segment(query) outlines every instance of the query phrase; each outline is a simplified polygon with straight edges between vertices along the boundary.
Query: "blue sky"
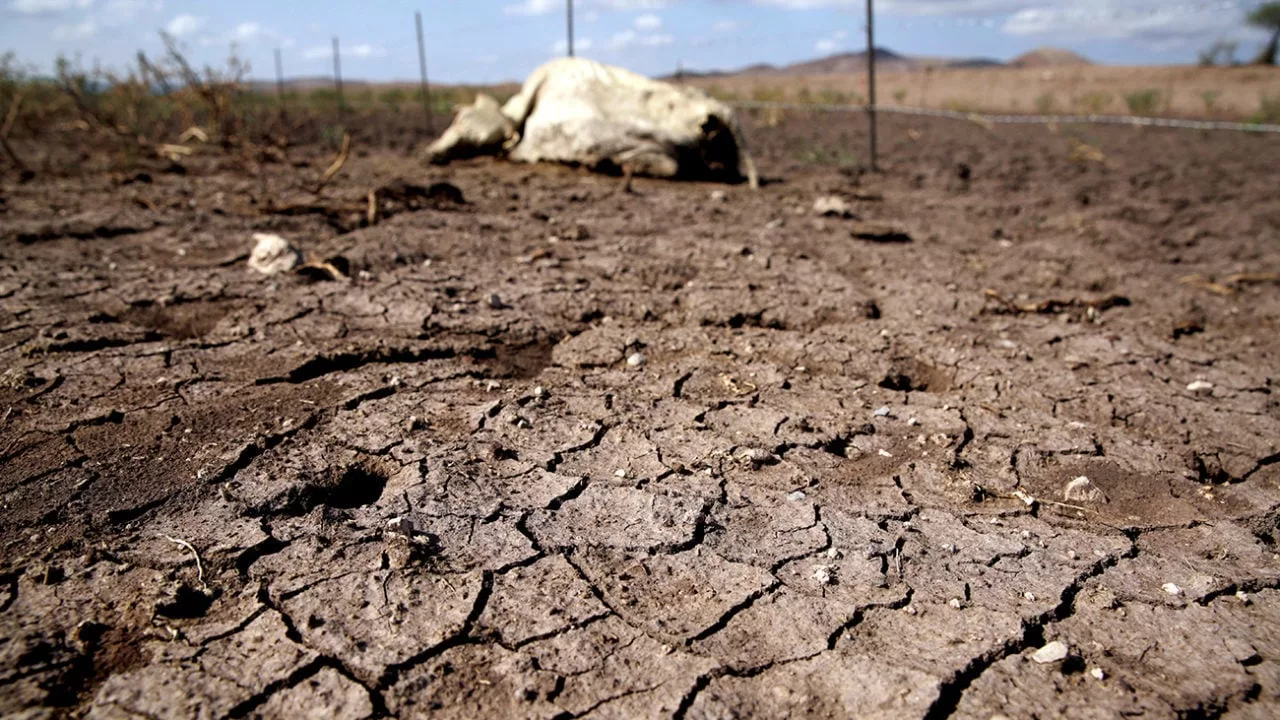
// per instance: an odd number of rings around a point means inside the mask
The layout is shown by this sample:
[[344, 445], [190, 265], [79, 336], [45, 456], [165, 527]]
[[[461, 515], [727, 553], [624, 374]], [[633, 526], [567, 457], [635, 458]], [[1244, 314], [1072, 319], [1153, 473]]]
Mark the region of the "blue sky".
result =
[[[157, 31], [165, 27], [180, 38], [198, 64], [223, 61], [234, 43], [261, 79], [273, 75], [272, 50], [282, 49], [286, 76], [325, 75], [331, 72], [330, 41], [335, 33], [342, 40], [344, 76], [375, 80], [414, 79], [418, 71], [412, 12], [423, 11], [432, 79], [443, 82], [490, 82], [522, 78], [534, 67], [563, 50], [565, 0], [376, 0], [372, 2], [119, 0], [0, 0], [0, 51], [12, 51], [24, 62], [46, 71], [59, 53], [80, 57], [85, 65], [125, 66], [140, 48], [154, 55], [160, 47]], [[1255, 0], [877, 0], [877, 44], [906, 54], [1011, 58], [1026, 50], [1046, 45], [1072, 48], [1097, 61], [1122, 64], [1194, 63], [1196, 52], [1217, 39], [1238, 39], [1242, 58], [1253, 54], [1266, 37], [1244, 26], [1242, 19]], [[669, 73], [680, 63], [688, 69], [735, 68], [758, 62], [782, 64], [864, 47], [864, 0], [576, 0], [578, 54], [653, 74]]]

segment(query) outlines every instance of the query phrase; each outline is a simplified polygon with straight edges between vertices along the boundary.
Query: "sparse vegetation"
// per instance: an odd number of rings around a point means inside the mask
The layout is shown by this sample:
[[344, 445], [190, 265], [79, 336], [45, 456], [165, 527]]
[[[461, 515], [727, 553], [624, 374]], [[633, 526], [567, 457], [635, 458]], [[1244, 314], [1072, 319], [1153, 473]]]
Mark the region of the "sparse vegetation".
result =
[[1077, 102], [1079, 107], [1090, 114], [1101, 114], [1112, 102], [1114, 98], [1110, 93], [1095, 91], [1091, 91], [1080, 96]]
[[1038, 113], [1044, 115], [1052, 114], [1056, 108], [1056, 98], [1054, 94], [1050, 92], [1042, 94], [1035, 99], [1035, 106]]
[[1260, 97], [1258, 112], [1251, 118], [1252, 122], [1270, 124], [1280, 124], [1280, 96], [1264, 95]]
[[1204, 105], [1206, 113], [1212, 114], [1214, 112], [1217, 100], [1221, 95], [1221, 91], [1215, 90], [1205, 90], [1200, 96]]
[[906, 89], [899, 88], [894, 91], [892, 95], [895, 101], [898, 105], [902, 105], [906, 99], [907, 93]]
[[1154, 113], [1159, 106], [1162, 93], [1158, 90], [1149, 88], [1129, 93], [1125, 96], [1125, 101], [1131, 115], [1138, 116], [1148, 116]]

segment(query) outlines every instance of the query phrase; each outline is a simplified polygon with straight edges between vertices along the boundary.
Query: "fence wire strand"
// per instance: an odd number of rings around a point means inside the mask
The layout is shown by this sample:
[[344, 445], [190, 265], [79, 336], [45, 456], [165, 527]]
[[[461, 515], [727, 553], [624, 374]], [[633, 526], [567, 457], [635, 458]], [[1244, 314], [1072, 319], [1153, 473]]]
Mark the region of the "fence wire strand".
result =
[[[1088, 115], [999, 115], [892, 105], [878, 105], [874, 108], [876, 112], [942, 118], [994, 124], [1102, 124], [1201, 130], [1219, 130], [1264, 133], [1280, 133], [1280, 125], [1256, 123], [1094, 114]], [[867, 112], [871, 109], [869, 105], [806, 103], [792, 103], [772, 101], [732, 101], [729, 105], [747, 109], [776, 109], [806, 111], [837, 112]]]

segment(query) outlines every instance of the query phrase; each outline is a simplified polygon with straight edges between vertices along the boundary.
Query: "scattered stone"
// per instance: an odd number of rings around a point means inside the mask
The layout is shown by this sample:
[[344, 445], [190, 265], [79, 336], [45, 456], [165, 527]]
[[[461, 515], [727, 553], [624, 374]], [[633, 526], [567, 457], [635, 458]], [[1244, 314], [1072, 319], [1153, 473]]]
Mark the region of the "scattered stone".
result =
[[727, 201], [727, 193], [722, 190], [715, 190], [710, 193], [710, 200], [717, 202], [723, 202]]
[[1238, 590], [1235, 595], [1236, 599], [1244, 605], [1249, 606], [1252, 602], [1251, 598], [1242, 590]]
[[1099, 488], [1086, 476], [1079, 476], [1072, 480], [1065, 486], [1063, 494], [1064, 501], [1070, 503], [1107, 503], [1107, 498], [1104, 492]]
[[490, 308], [496, 310], [508, 307], [502, 300], [498, 294], [494, 293], [488, 296], [488, 304]]
[[1033, 661], [1039, 664], [1047, 664], [1059, 662], [1066, 659], [1069, 653], [1069, 647], [1064, 643], [1060, 641], [1054, 641], [1047, 644], [1035, 652], [1031, 657]]
[[415, 530], [414, 524], [411, 519], [400, 517], [390, 518], [387, 523], [388, 531], [390, 532], [408, 537], [412, 537]]
[[255, 245], [250, 254], [248, 262], [249, 267], [265, 275], [273, 275], [288, 272], [294, 269], [301, 260], [301, 253], [281, 236], [273, 234], [255, 233], [252, 237], [255, 241]]
[[615, 470], [614, 477], [625, 479], [628, 474], [626, 470], [622, 468]]
[[958, 598], [951, 598], [947, 604], [952, 608], [958, 610], [963, 608], [963, 601]]
[[801, 501], [807, 498], [807, 495], [803, 491], [797, 490], [792, 492], [787, 495], [787, 500], [791, 502], [796, 502]]
[[1023, 593], [1023, 597], [1027, 600], [1032, 602], [1036, 602], [1036, 597], [1033, 593], [1028, 591]]
[[1197, 380], [1187, 385], [1187, 390], [1198, 395], [1210, 395], [1214, 387], [1212, 383], [1202, 380]]
[[873, 413], [873, 417], [889, 417], [891, 410], [887, 407], [883, 407], [876, 409]]
[[846, 201], [837, 196], [820, 196], [814, 201], [813, 210], [817, 215], [827, 217], [854, 218], [852, 210]]
[[838, 559], [842, 556], [842, 552], [835, 548], [829, 548], [825, 554], [827, 558], [832, 559]]
[[532, 392], [534, 397], [538, 399], [543, 400], [549, 398], [550, 394], [545, 388], [541, 386], [536, 386]]
[[632, 354], [627, 358], [626, 362], [629, 367], [636, 368], [643, 367], [647, 362], [646, 356], [638, 352]]
[[1179, 596], [1183, 595], [1183, 590], [1177, 585], [1173, 583], [1166, 583], [1162, 586], [1162, 590], [1167, 593], [1174, 596]]
[[819, 584], [826, 585], [830, 585], [834, 583], [833, 567], [823, 565], [814, 567], [813, 577]]
[[882, 243], [911, 243], [912, 239], [909, 234], [887, 225], [861, 222], [853, 226], [849, 231], [854, 238]]
[[920, 425], [920, 421], [916, 418], [913, 417], [908, 419], [907, 424], [910, 426], [916, 426]]
[[1092, 677], [1099, 681], [1105, 680], [1107, 676], [1103, 669], [1096, 667], [1090, 670], [1089, 673]]
[[884, 449], [879, 449], [878, 454], [882, 457], [889, 458], [893, 457], [892, 453]]
[[773, 465], [779, 462], [780, 458], [772, 452], [759, 448], [752, 448], [742, 453], [738, 457], [750, 464], [754, 470], [767, 465]]

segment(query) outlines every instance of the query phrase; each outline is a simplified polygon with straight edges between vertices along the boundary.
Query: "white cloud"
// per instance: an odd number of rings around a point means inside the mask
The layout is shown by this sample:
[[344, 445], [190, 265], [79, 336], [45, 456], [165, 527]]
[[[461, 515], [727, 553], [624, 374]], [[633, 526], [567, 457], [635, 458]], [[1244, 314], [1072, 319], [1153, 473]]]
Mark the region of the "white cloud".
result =
[[632, 30], [626, 30], [614, 34], [607, 45], [608, 49], [615, 51], [622, 51], [637, 47], [654, 47], [673, 44], [674, 40], [673, 36], [666, 34], [642, 34]]
[[367, 58], [384, 57], [388, 54], [384, 48], [365, 43], [352, 46], [349, 51], [343, 51], [342, 55], [354, 58]]
[[[575, 52], [586, 51], [590, 50], [594, 44], [591, 38], [577, 38], [575, 41]], [[551, 54], [557, 56], [567, 54], [567, 40], [561, 40], [554, 43], [551, 47]]]
[[187, 14], [181, 14], [174, 17], [166, 26], [166, 31], [175, 37], [181, 37], [192, 34], [197, 31], [203, 26], [206, 21], [202, 18]]
[[69, 25], [59, 25], [54, 28], [51, 35], [54, 41], [84, 40], [97, 34], [98, 30], [97, 22], [90, 18], [75, 24]]
[[563, 0], [526, 0], [517, 5], [508, 5], [503, 8], [503, 13], [511, 15], [540, 15], [547, 14], [557, 9], [561, 9], [565, 7]]
[[1242, 16], [1235, 2], [1217, 3], [1221, 7], [1171, 5], [1155, 0], [1081, 0], [1070, 6], [1058, 6], [1045, 2], [1014, 12], [1000, 28], [1004, 33], [1016, 36], [1047, 36], [1057, 39], [1077, 40], [1091, 39], [1131, 40], [1153, 49], [1166, 50], [1203, 45], [1206, 38], [1232, 34], [1248, 36], [1241, 21]]
[[721, 33], [726, 33], [735, 31], [740, 28], [740, 24], [733, 20], [724, 19], [713, 24], [712, 29], [714, 32]]
[[590, 10], [582, 14], [581, 19], [586, 22], [591, 23], [597, 22], [601, 16], [599, 12], [594, 10]]
[[288, 49], [294, 46], [293, 40], [278, 33], [254, 21], [247, 21], [238, 24], [229, 32], [222, 34], [206, 36], [199, 41], [202, 46], [215, 46], [232, 44], [241, 45], [269, 44]]
[[[662, 9], [670, 5], [670, 0], [579, 0], [575, 5], [575, 14], [583, 14], [590, 22], [599, 17], [597, 8], [615, 11], [633, 11]], [[523, 0], [519, 4], [503, 6], [503, 13], [510, 15], [518, 15], [533, 16], [554, 13], [564, 13], [566, 9], [566, 0]]]
[[[932, 17], [948, 26], [963, 28], [1000, 28], [1003, 33], [1019, 37], [1044, 36], [1050, 42], [1093, 39], [1130, 40], [1155, 49], [1202, 46], [1207, 38], [1219, 36], [1252, 37], [1244, 28], [1242, 11], [1254, 4], [1246, 0], [1204, 0], [1176, 3], [1165, 0], [959, 0], [880, 0], [876, 5], [877, 16]], [[797, 10], [844, 7], [855, 11], [864, 6], [865, 0], [751, 0], [754, 4]], [[820, 41], [819, 51], [829, 51], [831, 37]]]
[[[383, 57], [387, 56], [387, 51], [383, 48], [366, 43], [345, 46], [341, 46], [340, 50], [342, 59], [361, 59]], [[333, 52], [331, 46], [316, 46], [303, 50], [302, 57], [307, 60], [331, 59]]]
[[828, 37], [818, 40], [814, 46], [816, 52], [824, 54], [831, 54], [842, 48], [846, 45], [845, 41], [849, 33], [845, 30], [837, 30]]
[[104, 6], [106, 13], [116, 19], [127, 20], [135, 17], [145, 11], [158, 12], [163, 9], [163, 3], [159, 0], [108, 0]]
[[73, 9], [87, 9], [93, 5], [93, 0], [13, 0], [9, 5], [10, 10], [17, 13], [27, 15], [46, 15], [59, 13]]
[[650, 32], [660, 29], [663, 25], [663, 21], [661, 17], [655, 14], [650, 13], [636, 17], [633, 22], [633, 26], [636, 30]]

